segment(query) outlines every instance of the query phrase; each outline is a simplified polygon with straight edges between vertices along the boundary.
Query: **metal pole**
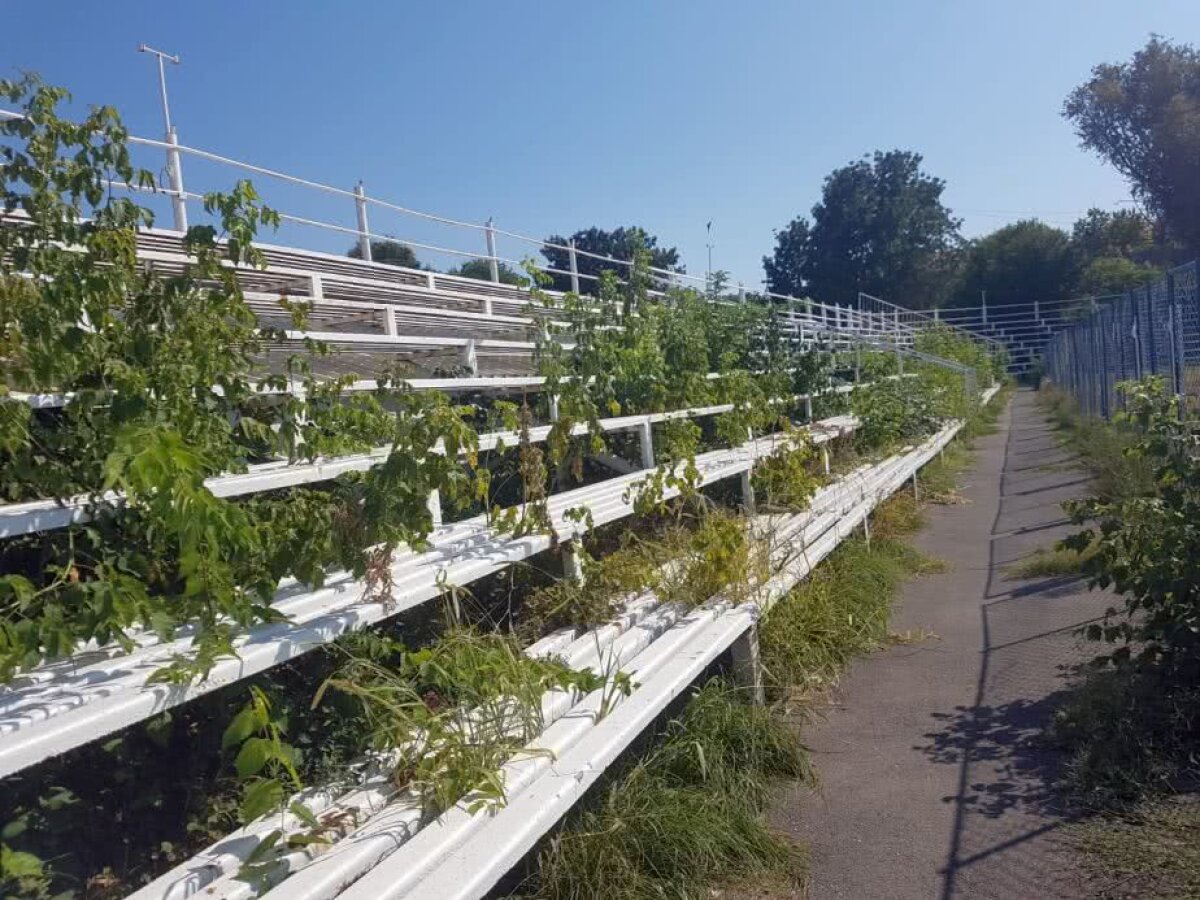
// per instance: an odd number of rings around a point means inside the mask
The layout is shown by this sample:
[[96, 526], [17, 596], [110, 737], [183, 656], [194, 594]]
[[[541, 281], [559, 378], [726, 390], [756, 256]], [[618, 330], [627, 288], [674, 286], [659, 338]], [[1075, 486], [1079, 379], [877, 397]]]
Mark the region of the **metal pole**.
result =
[[580, 285], [577, 256], [574, 239], [573, 238], [568, 241], [568, 251], [571, 291], [576, 294], [580, 294]]
[[862, 293], [860, 292], [857, 297], [858, 309], [858, 334], [855, 346], [855, 358], [854, 379], [856, 385], [860, 382], [861, 374], [861, 354], [863, 331]]
[[985, 327], [988, 324], [987, 313], [986, 290], [982, 290], [981, 293], [982, 306], [981, 311], [982, 319], [982, 323]]
[[894, 309], [894, 334], [895, 350], [898, 374], [903, 374], [903, 362], [900, 347], [900, 334], [899, 309]]
[[354, 188], [360, 256], [365, 261], [372, 261], [372, 254], [365, 193], [361, 179]]
[[500, 281], [498, 263], [495, 246], [495, 232], [493, 226], [493, 220], [489, 217], [486, 224], [486, 242], [489, 261], [490, 278], [493, 283], [497, 283]]
[[177, 134], [175, 129], [172, 125], [166, 133], [166, 142], [170, 145], [167, 150], [168, 170], [172, 195], [171, 199], [175, 231], [186, 232], [188, 228], [188, 223], [186, 201]]
[[188, 226], [180, 155], [178, 149], [178, 137], [171, 119], [165, 72], [165, 63], [169, 62], [178, 66], [181, 62], [180, 56], [165, 53], [143, 43], [138, 46], [138, 52], [149, 53], [156, 57], [161, 102], [164, 120], [165, 141], [169, 145], [166, 151], [168, 174], [172, 195], [171, 199], [175, 230], [186, 233]]

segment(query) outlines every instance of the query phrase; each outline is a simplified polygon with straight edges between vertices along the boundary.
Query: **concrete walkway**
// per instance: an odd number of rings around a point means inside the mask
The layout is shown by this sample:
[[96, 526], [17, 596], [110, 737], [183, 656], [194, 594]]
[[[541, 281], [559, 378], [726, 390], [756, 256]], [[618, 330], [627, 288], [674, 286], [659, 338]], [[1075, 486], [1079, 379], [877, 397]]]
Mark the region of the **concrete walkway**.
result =
[[1047, 786], [1059, 760], [1040, 737], [1062, 696], [1064, 667], [1096, 652], [1079, 644], [1073, 629], [1103, 612], [1107, 600], [1073, 579], [1005, 580], [1008, 566], [1072, 531], [1059, 504], [1086, 492], [1088, 480], [1035, 406], [1033, 392], [1021, 391], [1000, 421], [1000, 433], [978, 440], [976, 464], [964, 479], [965, 505], [932, 507], [929, 526], [914, 540], [921, 550], [950, 564], [950, 572], [910, 581], [895, 615], [893, 630], [926, 629], [938, 637], [916, 644], [896, 645], [853, 666], [825, 720], [804, 729], [821, 781], [816, 791], [797, 786], [783, 793], [771, 815], [772, 823], [812, 847], [812, 898], [831, 898], [1065, 898], [1090, 896], [1062, 831], [1063, 819]]

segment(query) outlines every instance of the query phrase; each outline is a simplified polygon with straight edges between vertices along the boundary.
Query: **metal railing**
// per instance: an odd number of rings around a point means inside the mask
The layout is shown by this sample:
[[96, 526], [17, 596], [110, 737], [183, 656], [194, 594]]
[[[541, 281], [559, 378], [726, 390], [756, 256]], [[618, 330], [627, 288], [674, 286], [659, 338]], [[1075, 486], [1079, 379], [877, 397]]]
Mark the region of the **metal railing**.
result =
[[1194, 261], [1171, 270], [1160, 279], [1103, 303], [1096, 303], [1090, 314], [1063, 328], [1049, 340], [1045, 353], [1045, 371], [1055, 384], [1073, 394], [1086, 414], [1108, 418], [1122, 405], [1116, 384], [1153, 375], [1163, 376], [1169, 389], [1193, 407], [1200, 402], [1200, 296], [1197, 289], [1199, 262]]
[[[185, 232], [190, 222], [207, 215], [203, 209], [204, 192], [229, 187], [229, 171], [266, 179], [255, 183], [266, 204], [279, 212], [281, 223], [279, 242], [298, 249], [342, 253], [352, 246], [363, 261], [372, 262], [372, 242], [394, 242], [457, 263], [473, 260], [486, 261], [490, 282], [501, 282], [501, 265], [521, 271], [527, 264], [548, 275], [562, 277], [574, 292], [586, 291], [585, 283], [599, 281], [599, 276], [581, 270], [580, 260], [590, 259], [612, 269], [629, 271], [634, 260], [601, 255], [576, 247], [572, 240], [561, 245], [497, 226], [491, 217], [482, 222], [422, 211], [368, 194], [361, 179], [351, 188], [340, 187], [182, 144], [173, 125], [162, 140], [129, 135], [127, 141], [133, 148], [166, 155], [157, 186], [151, 190], [114, 182], [113, 187], [142, 191], [145, 203], [158, 214], [169, 217], [176, 232]], [[873, 343], [895, 348], [911, 346], [916, 332], [935, 323], [935, 317], [863, 294], [855, 308], [749, 288], [745, 280], [727, 280], [732, 287], [717, 297], [714, 278], [651, 266], [650, 271], [658, 288], [688, 287], [707, 294], [719, 302], [755, 302], [787, 307], [792, 323], [820, 334], [867, 335]], [[565, 255], [569, 265], [563, 270], [530, 257], [543, 249]], [[403, 233], [372, 224], [372, 217], [401, 216]], [[188, 190], [184, 177], [184, 157], [188, 157], [189, 183], [194, 174], [206, 191]], [[0, 109], [0, 120], [23, 118], [21, 113]], [[149, 157], [139, 161], [144, 168], [156, 168]], [[981, 340], [997, 342], [983, 335], [970, 335]], [[464, 231], [471, 241], [461, 241]]]

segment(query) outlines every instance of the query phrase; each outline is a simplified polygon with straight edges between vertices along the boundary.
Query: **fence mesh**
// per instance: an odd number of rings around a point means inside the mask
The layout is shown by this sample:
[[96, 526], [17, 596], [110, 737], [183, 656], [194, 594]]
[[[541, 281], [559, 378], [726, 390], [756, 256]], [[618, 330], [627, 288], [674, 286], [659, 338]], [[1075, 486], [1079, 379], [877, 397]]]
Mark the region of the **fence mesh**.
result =
[[1162, 376], [1171, 391], [1181, 396], [1187, 406], [1200, 410], [1200, 293], [1197, 288], [1200, 265], [1197, 260], [1169, 271], [1163, 278], [1113, 299], [1055, 335], [1045, 348], [1045, 374], [1057, 384], [1075, 395], [1085, 412], [1109, 418], [1122, 403], [1115, 387], [1119, 382], [1154, 375]]

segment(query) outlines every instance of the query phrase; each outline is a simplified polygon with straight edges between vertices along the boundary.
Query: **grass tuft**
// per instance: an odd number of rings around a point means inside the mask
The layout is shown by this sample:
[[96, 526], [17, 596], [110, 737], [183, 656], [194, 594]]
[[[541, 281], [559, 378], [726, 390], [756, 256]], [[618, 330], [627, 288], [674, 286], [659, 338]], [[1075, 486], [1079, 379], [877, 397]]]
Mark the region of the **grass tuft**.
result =
[[1102, 420], [1082, 415], [1070, 394], [1045, 387], [1038, 394], [1038, 403], [1064, 434], [1064, 444], [1079, 453], [1081, 461], [1095, 476], [1095, 492], [1102, 499], [1114, 501], [1152, 495], [1155, 489], [1152, 467], [1147, 459], [1127, 452], [1136, 442], [1136, 435], [1126, 429]]
[[1135, 811], [1099, 817], [1077, 826], [1077, 833], [1087, 866], [1096, 876], [1098, 897], [1179, 898], [1200, 896], [1200, 798], [1193, 796], [1178, 796], [1145, 803]]
[[769, 830], [760, 817], [773, 778], [812, 778], [807, 756], [792, 728], [766, 708], [748, 705], [740, 691], [719, 680], [713, 680], [697, 691], [680, 716], [669, 724], [661, 744], [641, 757], [606, 787], [598, 801], [573, 814], [565, 828], [541, 852], [536, 883], [522, 888], [541, 898], [653, 900], [710, 896], [710, 886], [717, 881], [748, 879], [781, 880], [796, 887], [803, 882], [807, 859], [799, 848]]
[[808, 578], [770, 610], [760, 628], [760, 654], [772, 697], [802, 700], [830, 689], [852, 657], [877, 649], [888, 637], [888, 625], [893, 599], [900, 584], [909, 576], [928, 572], [937, 565], [897, 539], [874, 535], [869, 546], [862, 538], [846, 541]]
[[1007, 568], [1005, 578], [1011, 580], [1077, 575], [1082, 573], [1084, 563], [1095, 554], [1098, 545], [1092, 545], [1082, 552], [1067, 548], [1059, 547], [1051, 549], [1039, 548], [1023, 560]]

